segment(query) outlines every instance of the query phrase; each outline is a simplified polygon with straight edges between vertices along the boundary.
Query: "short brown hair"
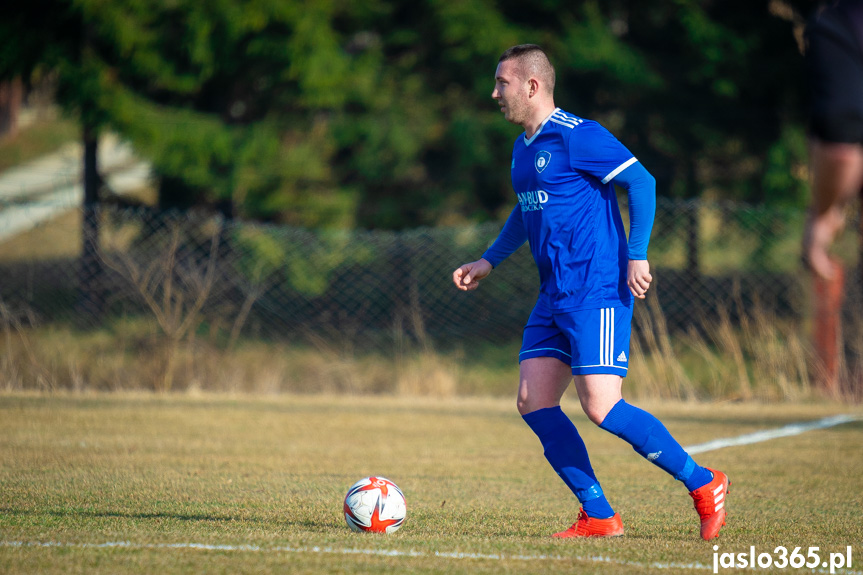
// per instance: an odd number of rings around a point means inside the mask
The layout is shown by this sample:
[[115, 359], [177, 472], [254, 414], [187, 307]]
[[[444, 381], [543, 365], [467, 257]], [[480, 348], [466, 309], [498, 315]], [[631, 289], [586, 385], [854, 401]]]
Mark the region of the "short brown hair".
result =
[[499, 63], [509, 60], [516, 60], [523, 75], [538, 77], [544, 84], [551, 95], [554, 89], [556, 76], [555, 71], [546, 53], [539, 45], [533, 44], [521, 44], [509, 48], [503, 52], [499, 59]]

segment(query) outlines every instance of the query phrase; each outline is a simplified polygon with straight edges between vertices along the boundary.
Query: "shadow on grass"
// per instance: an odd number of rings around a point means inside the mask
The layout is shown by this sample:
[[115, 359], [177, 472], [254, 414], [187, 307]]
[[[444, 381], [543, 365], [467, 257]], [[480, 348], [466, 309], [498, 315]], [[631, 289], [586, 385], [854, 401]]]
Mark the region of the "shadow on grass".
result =
[[276, 524], [284, 526], [301, 528], [306, 530], [322, 532], [332, 528], [331, 524], [306, 520], [293, 520], [280, 518], [275, 520], [258, 517], [207, 514], [156, 512], [91, 511], [87, 510], [35, 510], [0, 507], [0, 515], [29, 516], [46, 516], [62, 518], [80, 518], [146, 520], [159, 520], [164, 519], [191, 522], [254, 524]]

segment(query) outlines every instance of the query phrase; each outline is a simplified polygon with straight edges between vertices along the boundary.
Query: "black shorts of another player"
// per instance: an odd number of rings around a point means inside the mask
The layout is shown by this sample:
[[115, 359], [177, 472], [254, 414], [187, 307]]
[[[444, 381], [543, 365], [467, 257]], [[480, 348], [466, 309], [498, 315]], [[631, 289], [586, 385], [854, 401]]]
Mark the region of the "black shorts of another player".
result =
[[806, 30], [807, 40], [806, 59], [810, 101], [810, 132], [816, 137], [826, 142], [845, 143], [863, 143], [863, 0], [844, 0], [819, 12], [810, 20]]

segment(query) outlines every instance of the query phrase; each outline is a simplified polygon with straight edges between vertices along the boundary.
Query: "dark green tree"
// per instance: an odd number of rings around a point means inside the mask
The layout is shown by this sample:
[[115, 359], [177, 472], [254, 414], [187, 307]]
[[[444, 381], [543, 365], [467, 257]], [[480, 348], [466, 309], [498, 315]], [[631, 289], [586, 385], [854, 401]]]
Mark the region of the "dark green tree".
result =
[[[560, 28], [549, 36], [548, 44], [561, 72], [559, 100], [575, 112], [602, 121], [628, 145], [657, 178], [659, 195], [688, 199], [700, 197], [803, 206], [806, 184], [801, 168], [807, 162], [803, 143], [802, 60], [793, 18], [782, 18], [770, 9], [775, 2], [664, 0], [648, 3], [620, 0], [613, 2], [584, 2], [566, 12], [562, 5], [547, 4], [550, 12], [559, 8], [567, 14], [557, 19]], [[684, 223], [689, 240], [688, 267], [693, 274], [699, 270], [696, 210], [692, 210]], [[794, 8], [784, 5], [792, 15]]]
[[43, 73], [55, 73], [57, 78], [57, 99], [65, 110], [79, 119], [82, 134], [84, 195], [82, 217], [82, 245], [79, 273], [79, 307], [88, 315], [100, 314], [100, 302], [105, 300], [98, 294], [101, 285], [102, 267], [98, 255], [99, 224], [96, 207], [99, 201], [100, 178], [97, 163], [98, 135], [109, 120], [102, 88], [107, 71], [100, 61], [93, 27], [82, 12], [65, 3], [39, 0], [33, 2], [15, 2], [10, 10], [8, 6], [0, 25], [0, 34], [4, 39], [0, 52], [0, 78], [7, 79], [19, 76], [29, 82]]
[[[38, 0], [29, 3], [15, 2], [0, 25], [5, 41], [0, 49], [0, 79], [52, 70], [60, 77], [59, 99], [66, 109], [78, 115], [90, 135], [107, 128], [119, 131], [151, 160], [159, 177], [162, 207], [209, 205], [229, 215], [315, 226], [398, 228], [501, 217], [511, 203], [508, 157], [517, 130], [504, 121], [490, 97], [497, 57], [509, 45], [531, 41], [546, 46], [559, 72], [557, 102], [571, 112], [602, 121], [636, 152], [659, 180], [659, 194], [687, 198], [704, 195], [763, 203], [801, 203], [805, 194], [799, 167], [804, 160], [800, 57], [793, 18], [805, 1], [613, 0], [543, 0], [527, 6], [513, 0], [320, 2], [285, 0], [195, 2], [191, 0], [123, 2]], [[691, 266], [697, 270], [697, 253], [691, 253]]]

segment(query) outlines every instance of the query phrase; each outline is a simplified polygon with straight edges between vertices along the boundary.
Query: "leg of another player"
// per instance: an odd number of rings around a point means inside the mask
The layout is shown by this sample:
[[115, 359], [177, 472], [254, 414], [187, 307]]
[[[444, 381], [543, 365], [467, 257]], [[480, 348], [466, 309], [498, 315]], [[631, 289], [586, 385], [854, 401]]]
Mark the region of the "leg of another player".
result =
[[572, 378], [570, 366], [557, 359], [548, 357], [524, 359], [520, 364], [520, 379], [517, 406], [525, 421], [541, 441], [546, 458], [556, 472], [579, 500], [587, 516], [603, 519], [614, 516], [614, 512], [605, 498], [590, 462], [586, 447], [575, 426], [560, 408], [560, 401]]
[[804, 238], [804, 256], [814, 272], [822, 278], [828, 280], [833, 279], [838, 264], [829, 257], [829, 250], [836, 237], [844, 227], [846, 206], [859, 194], [863, 183], [863, 148], [859, 144], [843, 143], [829, 143], [814, 139], [810, 143], [810, 170], [812, 193], [812, 201]]
[[839, 262], [830, 256], [829, 251], [834, 241], [844, 227], [846, 207], [860, 192], [863, 181], [863, 145], [848, 143], [831, 143], [813, 139], [810, 143], [810, 170], [812, 198], [803, 241], [803, 256], [813, 272], [815, 299], [813, 334], [815, 349], [822, 368], [818, 378], [818, 384], [829, 393], [836, 395], [839, 391], [841, 312], [844, 296], [844, 272]]

